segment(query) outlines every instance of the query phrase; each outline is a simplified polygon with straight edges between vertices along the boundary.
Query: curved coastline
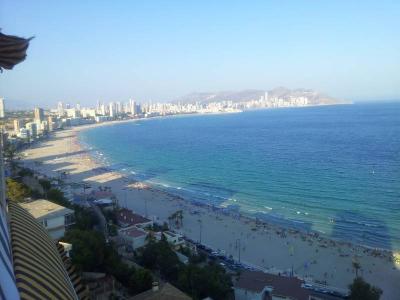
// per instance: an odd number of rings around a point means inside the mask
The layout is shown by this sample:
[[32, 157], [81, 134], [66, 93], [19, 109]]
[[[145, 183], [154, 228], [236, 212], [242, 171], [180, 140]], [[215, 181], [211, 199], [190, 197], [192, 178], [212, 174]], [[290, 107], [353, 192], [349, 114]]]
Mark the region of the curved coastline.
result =
[[[203, 207], [234, 217], [239, 217], [250, 222], [254, 222], [262, 226], [272, 226], [278, 229], [288, 230], [310, 236], [317, 237], [342, 244], [346, 244], [351, 247], [362, 247], [372, 251], [379, 251], [388, 252], [389, 255], [398, 249], [390, 249], [383, 247], [375, 247], [367, 244], [355, 243], [350, 240], [331, 237], [324, 232], [316, 230], [305, 230], [301, 225], [303, 222], [299, 220], [289, 219], [282, 216], [271, 216], [265, 215], [266, 219], [261, 216], [265, 212], [252, 209], [248, 210], [243, 210], [221, 206], [214, 205], [213, 203], [206, 203], [188, 199], [178, 194], [175, 190], [183, 189], [181, 187], [166, 185], [162, 183], [157, 183], [150, 181], [144, 181], [148, 188], [156, 192], [167, 193], [168, 195], [177, 199], [198, 207]], [[136, 176], [136, 174], [128, 174], [115, 168], [109, 168], [108, 164], [104, 161], [105, 157], [103, 156], [99, 157], [93, 153], [91, 145], [82, 141], [78, 135], [77, 139], [77, 143], [81, 149], [90, 153], [90, 156], [94, 163], [112, 172], [117, 172], [132, 182], [142, 182]], [[80, 132], [91, 128], [81, 128], [83, 129], [78, 131]], [[218, 197], [220, 196], [212, 195], [214, 197]]]
[[[398, 265], [394, 260], [393, 253], [389, 251], [372, 249], [347, 242], [336, 241], [318, 235], [302, 233], [298, 230], [286, 229], [268, 222], [261, 223], [244, 215], [228, 215], [210, 206], [196, 206], [185, 200], [155, 187], [144, 188], [135, 186], [136, 181], [117, 171], [108, 169], [104, 164], [95, 160], [88, 149], [78, 141], [78, 133], [93, 126], [81, 126], [73, 129], [58, 132], [48, 140], [44, 141], [34, 149], [28, 149], [25, 161], [29, 165], [36, 161], [41, 161], [41, 165], [35, 167], [37, 171], [44, 174], [56, 176], [60, 170], [69, 170], [68, 182], [89, 182], [93, 187], [100, 186], [110, 186], [122, 205], [153, 218], [159, 222], [167, 221], [167, 217], [174, 211], [181, 209], [185, 212], [183, 228], [177, 230], [194, 240], [199, 240], [199, 219], [203, 227], [202, 243], [214, 249], [224, 250], [238, 260], [238, 253], [234, 242], [240, 238], [243, 247], [241, 261], [250, 266], [269, 272], [288, 272], [292, 267], [295, 274], [308, 280], [319, 281], [326, 281], [328, 285], [345, 289], [353, 278], [352, 261], [357, 258], [365, 271], [364, 276], [369, 282], [381, 287], [384, 291], [384, 299], [391, 299], [396, 291], [396, 284], [400, 279], [400, 259]], [[385, 280], [380, 274], [385, 274], [389, 280]], [[94, 125], [99, 126], [116, 124], [116, 123]], [[65, 144], [71, 145], [67, 150]]]
[[[132, 171], [134, 175], [124, 172], [124, 174], [131, 177], [136, 180], [140, 181], [144, 180], [154, 188], [163, 190], [184, 198], [191, 202], [207, 202], [211, 206], [215, 206], [218, 208], [231, 206], [236, 211], [235, 207], [240, 205], [241, 213], [252, 218], [266, 221], [290, 229], [299, 230], [310, 233], [317, 233], [331, 240], [348, 242], [347, 241], [373, 249], [379, 248], [389, 250], [399, 250], [400, 240], [393, 235], [393, 227], [388, 227], [392, 231], [387, 235], [384, 230], [389, 230], [373, 219], [368, 218], [367, 214], [361, 218], [355, 216], [336, 213], [334, 209], [331, 215], [328, 211], [319, 217], [317, 209], [321, 210], [317, 204], [310, 204], [309, 208], [313, 210], [303, 209], [299, 206], [295, 209], [296, 203], [290, 200], [286, 203], [289, 205], [282, 204], [283, 209], [277, 206], [274, 200], [270, 203], [271, 208], [264, 208], [263, 201], [254, 202], [254, 198], [256, 194], [250, 194], [242, 193], [239, 197], [237, 202], [232, 199], [236, 197], [224, 191], [230, 189], [230, 185], [226, 185], [225, 181], [220, 181], [213, 187], [208, 186], [202, 187], [199, 177], [194, 181], [183, 181], [173, 173], [173, 166], [165, 165], [172, 168], [171, 176], [161, 176], [155, 179], [153, 178], [149, 181], [148, 176], [152, 177], [159, 175], [152, 170], [149, 174], [145, 168], [143, 173], [135, 167], [134, 163], [125, 158], [122, 160], [126, 166], [122, 166], [120, 161], [113, 156], [109, 156], [109, 164], [115, 172], [125, 168]], [[339, 194], [333, 194], [328, 189], [324, 197], [330, 201], [343, 200]], [[288, 193], [288, 199], [293, 198], [294, 192], [299, 192], [299, 197], [307, 197], [308, 194], [292, 189], [283, 194]], [[312, 203], [316, 203], [325, 198], [314, 198]], [[332, 237], [330, 226], [336, 230]], [[115, 130], [109, 130], [104, 132], [115, 134]], [[393, 238], [393, 244], [388, 243], [388, 238]], [[253, 197], [251, 201], [245, 200], [247, 196]], [[149, 170], [153, 167], [157, 169], [156, 164], [151, 164]], [[354, 238], [350, 233], [354, 229]], [[110, 153], [106, 151], [104, 158]], [[346, 199], [352, 201], [351, 196]], [[240, 193], [239, 189], [233, 192]], [[152, 159], [158, 159], [153, 155]], [[192, 185], [193, 182], [200, 185]], [[222, 188], [222, 192], [216, 189]], [[123, 134], [126, 135], [127, 131], [125, 130]], [[316, 186], [311, 186], [306, 189], [312, 188]], [[174, 184], [176, 178], [178, 183]], [[309, 194], [311, 197], [317, 195]], [[264, 196], [260, 191], [259, 195]], [[280, 197], [276, 199], [284, 200]], [[311, 228], [310, 224], [315, 224]], [[345, 232], [343, 236], [339, 234]], [[363, 236], [365, 231], [366, 237]], [[336, 198], [329, 198], [333, 196]]]

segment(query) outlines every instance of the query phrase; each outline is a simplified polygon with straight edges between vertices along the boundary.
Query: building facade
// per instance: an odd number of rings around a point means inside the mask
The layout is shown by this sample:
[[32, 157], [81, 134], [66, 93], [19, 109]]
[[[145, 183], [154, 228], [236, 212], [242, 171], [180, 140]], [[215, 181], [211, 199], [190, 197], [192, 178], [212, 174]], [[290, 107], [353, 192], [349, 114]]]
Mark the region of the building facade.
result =
[[26, 203], [22, 203], [21, 206], [29, 212], [36, 220], [40, 222], [47, 231], [52, 238], [56, 240], [60, 238], [65, 235], [65, 230], [70, 226], [74, 224], [74, 211], [49, 201], [41, 199]]

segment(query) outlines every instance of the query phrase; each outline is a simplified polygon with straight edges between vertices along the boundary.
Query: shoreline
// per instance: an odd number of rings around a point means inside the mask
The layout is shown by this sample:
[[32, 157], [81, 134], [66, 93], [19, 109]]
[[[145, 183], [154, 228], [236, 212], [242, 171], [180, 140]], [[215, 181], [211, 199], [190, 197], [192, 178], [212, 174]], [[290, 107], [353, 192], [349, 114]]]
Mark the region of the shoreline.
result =
[[[128, 186], [139, 182], [129, 178], [120, 172], [108, 168], [93, 158], [88, 150], [81, 145], [78, 140], [79, 132], [98, 126], [111, 125], [118, 122], [109, 122], [105, 123], [85, 125], [68, 130], [57, 132], [48, 140], [40, 142], [40, 147], [24, 150], [29, 154], [25, 161], [40, 159], [43, 163], [40, 169], [45, 174], [51, 175], [70, 166], [68, 182], [87, 181], [94, 187], [104, 185], [111, 186], [113, 192], [122, 204], [142, 214], [148, 214], [157, 222], [165, 221], [171, 212], [181, 209], [185, 212], [183, 226], [180, 232], [194, 240], [199, 240], [199, 219], [203, 228], [203, 243], [215, 249], [220, 249], [231, 255], [237, 260], [238, 249], [232, 244], [239, 239], [244, 245], [242, 251], [242, 262], [260, 269], [274, 273], [288, 271], [291, 266], [296, 275], [307, 279], [326, 281], [329, 285], [341, 288], [346, 288], [353, 278], [352, 261], [357, 259], [365, 271], [363, 275], [367, 281], [382, 288], [385, 292], [382, 299], [393, 299], [389, 295], [395, 292], [395, 280], [400, 280], [400, 265], [396, 266], [392, 261], [393, 252], [386, 250], [378, 250], [342, 241], [336, 241], [314, 234], [308, 234], [297, 230], [285, 228], [265, 221], [261, 224], [242, 214], [235, 217], [209, 205], [197, 206], [179, 196], [175, 196], [165, 191], [152, 187], [144, 189], [131, 188]], [[67, 153], [64, 142], [69, 139], [75, 152]], [[387, 274], [392, 273], [390, 282], [383, 280], [379, 274]], [[44, 150], [52, 154], [49, 160]], [[125, 120], [126, 123], [142, 119]]]
[[[353, 247], [362, 247], [372, 251], [382, 251], [392, 253], [400, 252], [400, 249], [387, 248], [360, 243], [345, 239], [331, 237], [323, 231], [317, 230], [311, 230], [307, 231], [299, 226], [293, 225], [298, 221], [285, 218], [279, 219], [284, 224], [279, 224], [273, 220], [269, 220], [255, 215], [257, 213], [262, 214], [262, 211], [256, 211], [254, 212], [238, 210], [232, 210], [228, 213], [236, 214], [240, 214], [242, 218], [246, 218], [252, 221], [263, 223], [282, 229], [296, 231], [304, 234], [317, 236], [324, 239], [344, 244], [348, 244]], [[76, 142], [81, 149], [88, 152], [92, 152], [93, 150], [90, 145], [79, 141], [79, 133], [83, 131], [102, 126], [109, 126], [116, 125], [120, 123], [127, 123], [139, 121], [166, 118], [203, 116], [219, 114], [231, 114], [228, 112], [219, 112], [221, 113], [190, 114], [164, 116], [160, 116], [148, 118], [123, 120], [92, 124], [75, 127], [72, 130], [76, 132]], [[227, 209], [227, 207], [219, 206], [209, 203], [202, 203], [198, 201], [194, 201], [186, 198], [178, 194], [174, 194], [174, 189], [179, 189], [179, 187], [173, 186], [165, 186], [161, 183], [145, 182], [145, 184], [150, 186], [154, 191], [158, 191], [162, 193], [168, 193], [170, 196], [179, 198], [183, 201], [185, 201], [194, 206], [199, 206], [208, 207], [212, 209], [219, 210]], [[103, 161], [94, 155], [92, 154], [88, 154], [94, 163], [106, 168], [111, 172], [119, 172], [121, 176], [130, 177], [130, 176], [135, 177], [135, 174], [127, 174], [118, 170], [111, 168]], [[321, 106], [344, 105], [355, 104], [353, 103], [343, 103], [338, 104], [316, 105], [297, 108], [303, 108]], [[141, 179], [134, 178], [130, 178], [128, 179], [139, 183]], [[283, 109], [292, 107], [282, 107]], [[264, 108], [268, 110], [273, 108]], [[264, 109], [256, 109], [260, 111]]]
[[[248, 211], [234, 210], [228, 208], [220, 205], [220, 206], [205, 202], [204, 203], [194, 200], [187, 199], [183, 196], [174, 193], [175, 188], [179, 191], [180, 187], [170, 186], [166, 186], [161, 183], [157, 183], [145, 181], [141, 181], [135, 178], [131, 178], [130, 176], [135, 177], [135, 174], [127, 174], [119, 170], [114, 169], [108, 166], [98, 158], [94, 157], [94, 154], [89, 154], [91, 160], [96, 164], [104, 168], [110, 172], [115, 172], [119, 173], [124, 177], [131, 181], [131, 185], [138, 183], [155, 192], [163, 193], [180, 200], [186, 202], [190, 205], [197, 207], [201, 207], [220, 212], [220, 213], [234, 217], [241, 216], [239, 217], [250, 222], [258, 223], [260, 225], [264, 225], [273, 227], [278, 230], [286, 230], [300, 233], [301, 234], [317, 237], [328, 241], [332, 241], [341, 244], [346, 244], [351, 247], [361, 247], [373, 251], [377, 251], [386, 252], [390, 255], [400, 251], [400, 249], [392, 249], [381, 247], [377, 247], [365, 244], [351, 242], [353, 241], [328, 236], [324, 232], [316, 230], [310, 230], [308, 231], [293, 225], [297, 221], [289, 219], [281, 218], [282, 222], [287, 224], [278, 224], [272, 220], [263, 219], [253, 214], [260, 213], [258, 211], [254, 213]], [[86, 145], [78, 140], [77, 143], [82, 150], [92, 153], [93, 149], [88, 149], [89, 144]]]

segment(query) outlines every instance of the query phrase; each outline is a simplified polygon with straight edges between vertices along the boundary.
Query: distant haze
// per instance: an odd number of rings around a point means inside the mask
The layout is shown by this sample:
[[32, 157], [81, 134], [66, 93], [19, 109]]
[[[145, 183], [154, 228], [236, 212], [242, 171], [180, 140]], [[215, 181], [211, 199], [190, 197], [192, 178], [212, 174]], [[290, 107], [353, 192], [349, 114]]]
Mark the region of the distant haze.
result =
[[125, 101], [131, 97], [139, 101], [173, 101], [193, 93], [218, 93], [222, 91], [269, 90], [282, 85], [291, 89], [310, 88], [335, 98], [354, 101], [361, 100], [400, 99], [400, 1], [243, 1], [239, 3], [228, 1], [123, 1], [111, 2], [89, 1], [24, 1], [2, 0], [0, 4], [1, 32], [27, 37], [35, 36], [28, 50], [27, 60], [10, 71], [0, 73], [0, 96], [5, 98], [9, 107], [53, 106], [59, 101], [89, 105], [98, 101]]

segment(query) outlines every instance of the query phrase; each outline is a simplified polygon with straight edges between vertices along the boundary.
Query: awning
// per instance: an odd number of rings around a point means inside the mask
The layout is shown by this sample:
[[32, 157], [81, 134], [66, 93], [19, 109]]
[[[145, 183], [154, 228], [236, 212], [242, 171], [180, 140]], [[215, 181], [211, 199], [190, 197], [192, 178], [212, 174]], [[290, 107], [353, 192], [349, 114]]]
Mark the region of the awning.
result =
[[15, 36], [7, 35], [0, 32], [0, 71], [2, 72], [3, 69], [7, 69], [9, 70], [13, 68], [17, 64], [23, 61], [26, 57], [26, 52], [30, 41], [33, 37], [27, 39]]

